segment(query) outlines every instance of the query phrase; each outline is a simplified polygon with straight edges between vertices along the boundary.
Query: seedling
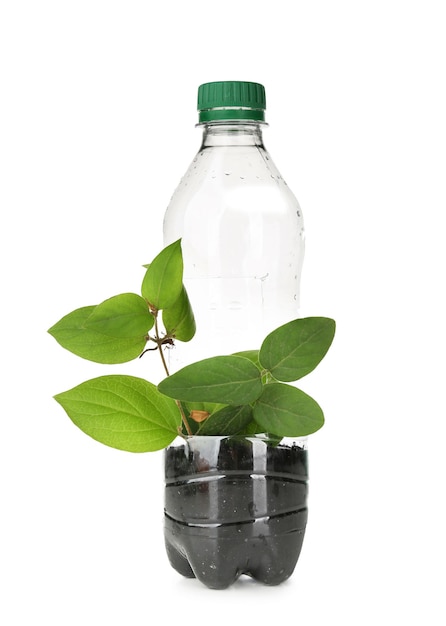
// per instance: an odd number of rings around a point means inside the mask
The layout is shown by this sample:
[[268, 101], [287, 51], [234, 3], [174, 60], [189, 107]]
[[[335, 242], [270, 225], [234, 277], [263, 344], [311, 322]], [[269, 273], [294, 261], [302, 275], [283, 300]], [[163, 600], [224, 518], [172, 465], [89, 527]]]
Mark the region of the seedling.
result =
[[296, 381], [313, 371], [326, 354], [334, 338], [335, 322], [331, 318], [319, 317], [297, 318], [271, 332], [264, 340], [259, 349], [212, 357], [193, 363], [174, 373], [169, 372], [164, 350], [174, 348], [177, 341], [190, 342], [196, 331], [193, 312], [183, 281], [183, 260], [180, 239], [162, 250], [146, 269], [140, 294], [126, 293], [114, 296], [95, 306], [82, 307], [66, 315], [48, 331], [63, 347], [78, 356], [98, 363], [115, 364], [127, 362], [145, 355], [159, 354], [166, 376], [157, 386], [142, 378], [126, 375], [106, 375], [89, 380], [55, 397], [75, 424], [84, 432], [101, 443], [119, 449], [134, 452], [154, 451], [167, 447], [177, 436], [200, 435], [251, 435], [266, 433], [279, 438], [307, 436], [321, 428], [325, 417], [318, 403], [303, 391], [288, 383]]

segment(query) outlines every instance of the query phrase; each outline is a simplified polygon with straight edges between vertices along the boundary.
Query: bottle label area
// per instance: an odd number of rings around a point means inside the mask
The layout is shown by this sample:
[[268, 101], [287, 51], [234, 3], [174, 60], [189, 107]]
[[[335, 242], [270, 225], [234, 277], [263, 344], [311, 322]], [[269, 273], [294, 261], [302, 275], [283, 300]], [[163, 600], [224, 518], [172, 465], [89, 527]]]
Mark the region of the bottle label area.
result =
[[269, 276], [258, 277], [216, 277], [184, 279], [197, 323], [197, 332], [191, 344], [177, 342], [175, 348], [169, 353], [171, 366], [175, 370], [187, 363], [217, 355], [230, 354], [242, 351], [259, 349], [263, 340], [270, 331], [298, 316], [298, 296], [287, 292], [281, 294], [276, 292], [274, 298], [269, 297]]

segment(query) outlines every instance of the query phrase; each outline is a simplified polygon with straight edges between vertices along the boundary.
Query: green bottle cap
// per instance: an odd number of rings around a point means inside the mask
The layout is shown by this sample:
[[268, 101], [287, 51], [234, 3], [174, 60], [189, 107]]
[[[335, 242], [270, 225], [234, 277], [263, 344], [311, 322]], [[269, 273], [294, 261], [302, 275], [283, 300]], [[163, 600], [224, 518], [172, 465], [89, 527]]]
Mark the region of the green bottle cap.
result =
[[198, 107], [200, 123], [221, 120], [241, 120], [264, 121], [264, 113], [266, 106], [265, 90], [263, 85], [251, 82], [231, 81], [222, 81], [202, 84], [198, 89]]

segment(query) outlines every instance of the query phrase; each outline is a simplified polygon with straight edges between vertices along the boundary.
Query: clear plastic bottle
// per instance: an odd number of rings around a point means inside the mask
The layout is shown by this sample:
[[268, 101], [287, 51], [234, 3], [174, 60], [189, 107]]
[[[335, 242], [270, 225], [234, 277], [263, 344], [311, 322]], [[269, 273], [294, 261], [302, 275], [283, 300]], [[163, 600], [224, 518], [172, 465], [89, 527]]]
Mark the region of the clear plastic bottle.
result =
[[230, 81], [202, 84], [198, 91], [199, 126], [203, 129], [202, 145], [175, 191], [165, 214], [164, 225], [164, 242], [166, 246], [181, 237], [184, 261], [184, 282], [190, 298], [197, 322], [197, 333], [190, 345], [178, 346], [170, 354], [172, 371], [188, 362], [215, 355], [258, 349], [265, 336], [276, 327], [298, 317], [300, 279], [304, 250], [304, 232], [302, 212], [295, 197], [285, 182], [264, 146], [262, 134], [266, 104], [264, 87], [257, 83]]

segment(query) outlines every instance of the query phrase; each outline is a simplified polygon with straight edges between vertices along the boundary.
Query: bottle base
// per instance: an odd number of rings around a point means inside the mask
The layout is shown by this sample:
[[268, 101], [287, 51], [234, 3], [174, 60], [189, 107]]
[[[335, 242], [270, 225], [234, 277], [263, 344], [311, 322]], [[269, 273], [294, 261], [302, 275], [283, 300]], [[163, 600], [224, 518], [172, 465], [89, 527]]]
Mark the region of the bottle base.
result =
[[208, 587], [214, 589], [226, 589], [243, 574], [249, 576], [255, 580], [266, 585], [277, 585], [288, 579], [293, 573], [302, 548], [307, 518], [307, 509], [270, 518], [257, 519], [250, 522], [213, 526], [192, 526], [178, 522], [165, 515], [165, 540], [166, 550], [171, 566], [180, 574], [189, 578], [196, 578]]

